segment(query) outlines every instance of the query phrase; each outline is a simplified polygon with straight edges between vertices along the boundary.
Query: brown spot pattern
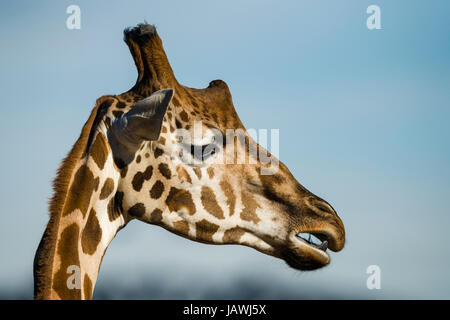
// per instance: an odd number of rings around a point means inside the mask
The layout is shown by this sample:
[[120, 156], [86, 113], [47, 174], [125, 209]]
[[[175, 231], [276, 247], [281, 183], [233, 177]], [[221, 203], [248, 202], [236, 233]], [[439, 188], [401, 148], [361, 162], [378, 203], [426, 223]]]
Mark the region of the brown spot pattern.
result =
[[117, 108], [125, 108], [126, 106], [126, 104], [124, 102], [120, 101], [118, 101], [118, 103], [116, 105]]
[[188, 122], [189, 121], [189, 117], [187, 113], [183, 110], [182, 112], [181, 110], [180, 116], [181, 120], [185, 122]]
[[212, 242], [213, 241], [212, 236], [216, 233], [219, 228], [219, 226], [204, 219], [196, 223], [196, 236], [197, 240], [208, 242]]
[[80, 266], [80, 263], [78, 251], [79, 227], [74, 223], [64, 229], [61, 234], [58, 243], [57, 253], [61, 259], [60, 267], [53, 277], [53, 290], [58, 294], [61, 299], [70, 300], [77, 300], [81, 299], [81, 291], [76, 289], [69, 289], [67, 286], [67, 280], [70, 275], [67, 272], [67, 268], [72, 265]]
[[93, 287], [92, 282], [88, 275], [86, 274], [85, 273], [84, 280], [84, 286], [83, 284], [84, 290], [84, 299], [88, 299], [88, 300], [92, 299]]
[[223, 243], [239, 243], [239, 241], [242, 236], [245, 232], [245, 231], [238, 227], [235, 227], [225, 231], [223, 238]]
[[150, 164], [150, 166], [148, 166], [144, 172], [137, 172], [132, 181], [132, 185], [134, 189], [135, 190], [139, 192], [141, 190], [143, 183], [151, 178], [153, 172], [153, 168]]
[[260, 221], [260, 219], [256, 213], [256, 209], [260, 207], [259, 206], [258, 204], [252, 196], [248, 193], [244, 191], [242, 191], [241, 196], [242, 202], [244, 206], [240, 214], [241, 219], [245, 220], [246, 221], [250, 221], [256, 224]]
[[196, 210], [195, 204], [193, 202], [191, 193], [188, 191], [179, 189], [172, 187], [166, 199], [166, 203], [168, 207], [171, 212], [177, 212], [182, 209], [186, 209], [189, 215], [195, 214]]
[[176, 169], [177, 170], [177, 174], [180, 180], [183, 180], [189, 182], [187, 183], [192, 183], [192, 180], [190, 176], [183, 166], [179, 165], [178, 165]]
[[186, 221], [182, 220], [181, 220], [173, 223], [173, 226], [176, 231], [184, 235], [188, 234], [189, 232], [189, 225]]
[[162, 210], [161, 210], [157, 208], [153, 210], [150, 216], [150, 220], [154, 223], [160, 223], [162, 220]]
[[124, 194], [125, 193], [118, 191], [113, 198], [112, 197], [108, 203], [107, 211], [108, 213], [108, 217], [111, 222], [118, 218], [122, 213], [123, 211], [123, 205], [122, 207]]
[[145, 213], [145, 208], [144, 204], [140, 203], [138, 203], [129, 208], [128, 213], [133, 216], [138, 217], [142, 217]]
[[158, 148], [156, 148], [154, 152], [154, 155], [155, 159], [156, 159], [164, 153], [162, 149]]
[[212, 189], [209, 187], [203, 186], [201, 192], [201, 200], [202, 204], [206, 211], [207, 211], [214, 216], [219, 219], [225, 219], [224, 214], [222, 209], [217, 202], [216, 197]]
[[86, 215], [89, 205], [91, 196], [95, 188], [95, 182], [94, 177], [92, 172], [87, 165], [84, 165], [79, 168], [75, 174], [66, 199], [66, 204], [64, 208], [63, 215], [64, 216], [68, 215], [76, 209], [80, 209], [80, 210], [84, 217]]
[[173, 96], [172, 101], [174, 105], [178, 107], [182, 105], [180, 103], [176, 96]]
[[164, 184], [159, 180], [157, 180], [153, 186], [150, 191], [150, 195], [153, 199], [157, 199], [160, 198], [164, 190]]
[[99, 222], [96, 215], [96, 211], [91, 208], [88, 219], [85, 226], [81, 236], [81, 241], [83, 252], [90, 255], [94, 254], [101, 240], [102, 232]]
[[97, 191], [99, 186], [100, 178], [98, 177], [97, 176], [94, 180], [94, 191]]
[[196, 167], [193, 168], [194, 172], [198, 178], [200, 180], [202, 177], [202, 173], [200, 168]]
[[171, 177], [171, 172], [167, 164], [163, 163], [160, 163], [158, 167], [158, 168], [160, 172], [166, 179], [170, 179]]
[[104, 200], [105, 199], [113, 192], [114, 188], [114, 180], [111, 178], [107, 178], [101, 190], [100, 196], [100, 200]]
[[128, 166], [125, 166], [125, 167], [121, 169], [120, 174], [122, 178], [125, 178], [128, 170]]
[[98, 133], [96, 137], [92, 146], [90, 154], [97, 165], [101, 170], [103, 169], [107, 158], [108, 152], [107, 146], [106, 144], [106, 140], [103, 134], [102, 133]]
[[227, 207], [228, 205], [230, 211], [229, 215], [231, 216], [233, 215], [235, 211], [236, 201], [236, 197], [233, 191], [233, 189], [231, 185], [228, 181], [224, 180], [222, 180], [219, 184], [227, 199]]
[[207, 170], [208, 175], [210, 179], [213, 179], [214, 175], [214, 169], [212, 167], [208, 167]]

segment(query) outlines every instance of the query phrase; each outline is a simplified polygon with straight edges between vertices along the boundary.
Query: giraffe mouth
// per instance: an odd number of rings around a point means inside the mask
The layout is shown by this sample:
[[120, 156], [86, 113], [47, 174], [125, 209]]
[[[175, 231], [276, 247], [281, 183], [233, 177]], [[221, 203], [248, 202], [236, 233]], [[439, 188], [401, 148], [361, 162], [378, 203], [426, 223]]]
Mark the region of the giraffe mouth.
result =
[[323, 233], [302, 232], [298, 233], [294, 232], [290, 234], [288, 243], [285, 249], [281, 253], [282, 259], [290, 266], [295, 269], [302, 270], [314, 270], [325, 266], [329, 264], [330, 258], [327, 252], [328, 247], [331, 240], [328, 236]]
[[328, 240], [321, 240], [319, 237], [323, 238], [325, 237], [326, 239], [326, 236], [318, 234], [317, 235], [313, 233], [300, 233], [296, 234], [296, 237], [299, 238], [307, 243], [312, 246], [325, 252], [326, 252], [327, 248], [328, 248]]

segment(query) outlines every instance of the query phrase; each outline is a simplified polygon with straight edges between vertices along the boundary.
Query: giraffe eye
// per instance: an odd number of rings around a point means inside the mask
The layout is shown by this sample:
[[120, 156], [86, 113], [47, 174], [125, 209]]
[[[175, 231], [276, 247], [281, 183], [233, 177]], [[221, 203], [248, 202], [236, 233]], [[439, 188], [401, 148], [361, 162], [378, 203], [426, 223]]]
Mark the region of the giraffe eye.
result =
[[189, 150], [192, 156], [193, 157], [199, 161], [204, 161], [216, 153], [216, 148], [218, 148], [217, 144], [211, 143], [213, 144], [199, 145], [188, 145], [190, 146]]
[[217, 132], [215, 133], [209, 143], [199, 145], [187, 142], [180, 142], [179, 144], [186, 153], [190, 153], [192, 159], [199, 162], [203, 162], [207, 160], [217, 153], [221, 153], [227, 145], [224, 142], [223, 136], [221, 132], [216, 129]]
[[202, 162], [206, 160], [215, 154], [220, 151], [219, 147], [217, 144], [213, 143], [202, 145], [198, 145], [183, 143], [180, 145], [184, 148], [183, 149], [190, 153], [193, 159]]

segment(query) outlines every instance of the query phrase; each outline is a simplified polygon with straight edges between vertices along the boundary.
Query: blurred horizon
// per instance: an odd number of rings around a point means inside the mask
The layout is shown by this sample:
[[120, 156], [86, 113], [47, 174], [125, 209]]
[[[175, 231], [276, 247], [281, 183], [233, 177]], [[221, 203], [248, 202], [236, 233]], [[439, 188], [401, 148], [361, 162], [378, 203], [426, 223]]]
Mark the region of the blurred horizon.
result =
[[[347, 245], [341, 253], [331, 253], [331, 266], [312, 272], [299, 272], [291, 269], [282, 261], [242, 246], [214, 246], [197, 243], [177, 236], [159, 227], [133, 222], [118, 234], [105, 254], [94, 295], [99, 299], [450, 299], [450, 279], [447, 275], [450, 257], [445, 238], [450, 221], [450, 125], [450, 43], [447, 39], [450, 29], [450, 3], [442, 0], [427, 2], [412, 0], [386, 1], [286, 1], [281, 4], [267, 0], [215, 2], [201, 0], [194, 3], [179, 1], [48, 1], [28, 2], [20, 0], [0, 4], [0, 36], [3, 43], [0, 55], [0, 80], [3, 120], [1, 127], [1, 209], [3, 221], [0, 225], [0, 299], [32, 299], [32, 265], [35, 251], [48, 220], [48, 199], [52, 196], [51, 182], [61, 161], [76, 140], [98, 97], [125, 92], [134, 85], [138, 73], [123, 38], [123, 29], [145, 22], [155, 24], [178, 82], [190, 87], [205, 88], [211, 80], [222, 79], [229, 85], [236, 110], [247, 128], [280, 129], [280, 158], [303, 186], [332, 204], [346, 225]], [[67, 6], [77, 4], [81, 10], [81, 30], [69, 30], [66, 26]], [[373, 3], [381, 8], [381, 30], [367, 30], [367, 7]], [[381, 269], [381, 290], [367, 290], [368, 265], [378, 265]]]

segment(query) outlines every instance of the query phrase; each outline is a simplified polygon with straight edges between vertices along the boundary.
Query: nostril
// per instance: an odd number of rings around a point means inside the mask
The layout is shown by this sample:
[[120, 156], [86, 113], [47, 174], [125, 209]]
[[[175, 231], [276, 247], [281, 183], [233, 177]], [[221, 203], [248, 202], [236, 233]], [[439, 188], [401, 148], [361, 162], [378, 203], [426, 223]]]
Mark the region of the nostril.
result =
[[317, 203], [316, 205], [316, 209], [317, 208], [322, 211], [329, 213], [333, 213], [330, 209], [330, 208], [321, 203]]
[[312, 200], [312, 205], [317, 209], [324, 213], [334, 215], [336, 215], [336, 213], [334, 209], [326, 202], [324, 201], [314, 200], [313, 202]]

